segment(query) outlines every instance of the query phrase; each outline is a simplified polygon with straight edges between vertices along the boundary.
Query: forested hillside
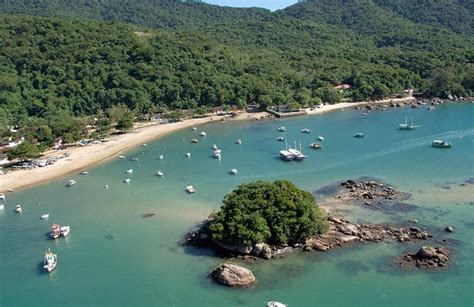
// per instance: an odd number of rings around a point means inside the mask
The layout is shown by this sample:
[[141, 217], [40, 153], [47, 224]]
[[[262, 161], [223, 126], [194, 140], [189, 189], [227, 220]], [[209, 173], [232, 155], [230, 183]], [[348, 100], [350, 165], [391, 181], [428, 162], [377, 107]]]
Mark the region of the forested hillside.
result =
[[[16, 14], [0, 14], [0, 133], [5, 133], [10, 125], [29, 128], [36, 140], [50, 140], [69, 132], [68, 140], [81, 137], [86, 116], [97, 116], [113, 122], [115, 118], [110, 110], [124, 105], [131, 115], [168, 110], [189, 109], [202, 114], [208, 106], [233, 105], [241, 107], [254, 102], [261, 105], [288, 104], [306, 106], [324, 102], [337, 102], [342, 99], [357, 100], [379, 98], [413, 87], [429, 96], [472, 95], [474, 85], [472, 22], [472, 9], [467, 2], [443, 0], [422, 1], [409, 12], [402, 10], [404, 1], [362, 0], [358, 1], [328, 0], [309, 1], [275, 12], [262, 9], [237, 9], [169, 0], [141, 0], [134, 2], [122, 0], [0, 0], [0, 12]], [[457, 23], [451, 23], [438, 11], [428, 15], [430, 10], [438, 7], [442, 1], [468, 17]], [[349, 83], [353, 89], [341, 93], [333, 87], [341, 83]], [[15, 13], [57, 17], [32, 17]]]

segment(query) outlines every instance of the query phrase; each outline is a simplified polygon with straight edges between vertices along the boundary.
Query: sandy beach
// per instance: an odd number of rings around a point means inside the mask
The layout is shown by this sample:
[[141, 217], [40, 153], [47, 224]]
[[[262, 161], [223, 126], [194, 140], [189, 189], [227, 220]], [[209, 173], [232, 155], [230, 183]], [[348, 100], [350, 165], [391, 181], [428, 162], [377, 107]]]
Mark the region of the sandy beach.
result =
[[[142, 144], [159, 138], [167, 134], [178, 130], [192, 127], [215, 121], [219, 121], [224, 117], [220, 116], [209, 117], [194, 119], [190, 119], [180, 122], [168, 124], [153, 124], [134, 129], [133, 132], [122, 135], [112, 136], [109, 142], [98, 144], [94, 144], [87, 146], [72, 147], [64, 150], [58, 150], [47, 152], [44, 157], [61, 156], [66, 152], [70, 154], [67, 158], [59, 159], [56, 163], [42, 168], [28, 169], [8, 172], [0, 176], [0, 192], [5, 192], [9, 189], [21, 189], [35, 185], [72, 173], [82, 171], [95, 165], [116, 157], [126, 151]], [[352, 103], [342, 103], [331, 105], [324, 105], [319, 108], [311, 110], [307, 110], [308, 115], [315, 115], [357, 106], [371, 104], [380, 104], [394, 102], [405, 102], [413, 98], [401, 98], [399, 99], [390, 99], [381, 101]], [[269, 115], [265, 112], [258, 113], [243, 113], [234, 118], [226, 117], [226, 120], [254, 120]]]

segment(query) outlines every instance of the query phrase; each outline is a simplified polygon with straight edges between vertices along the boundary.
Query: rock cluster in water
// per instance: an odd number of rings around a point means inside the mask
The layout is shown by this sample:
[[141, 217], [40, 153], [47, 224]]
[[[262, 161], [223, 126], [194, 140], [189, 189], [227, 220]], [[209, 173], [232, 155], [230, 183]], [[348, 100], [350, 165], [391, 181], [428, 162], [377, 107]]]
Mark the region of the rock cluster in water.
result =
[[225, 263], [216, 268], [211, 274], [215, 280], [224, 285], [231, 287], [249, 287], [255, 285], [256, 281], [255, 277], [251, 271], [245, 268], [232, 264]]
[[341, 183], [340, 185], [345, 188], [347, 192], [341, 195], [338, 195], [337, 198], [344, 198], [350, 200], [359, 200], [363, 199], [365, 200], [382, 199], [391, 200], [395, 199], [400, 198], [403, 194], [395, 190], [390, 186], [385, 186], [385, 184], [374, 181], [360, 181], [348, 180]]
[[450, 253], [446, 248], [440, 247], [422, 246], [416, 253], [412, 254], [408, 253], [404, 254], [400, 262], [400, 266], [405, 267], [415, 267], [425, 269], [433, 269], [442, 268], [446, 266], [449, 260]]

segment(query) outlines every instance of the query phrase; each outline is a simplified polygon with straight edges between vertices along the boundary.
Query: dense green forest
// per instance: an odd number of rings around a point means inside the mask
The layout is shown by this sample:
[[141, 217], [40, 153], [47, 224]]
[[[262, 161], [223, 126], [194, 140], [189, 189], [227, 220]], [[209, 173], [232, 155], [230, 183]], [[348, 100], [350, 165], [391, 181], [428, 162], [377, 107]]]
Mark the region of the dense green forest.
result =
[[[274, 12], [263, 9], [239, 9], [170, 0], [141, 0], [132, 2], [123, 0], [0, 0], [0, 64], [0, 135], [9, 136], [9, 126], [18, 126], [29, 139], [49, 145], [58, 135], [72, 142], [84, 136], [86, 124], [95, 124], [99, 134], [104, 134], [122, 118], [119, 128], [127, 130], [133, 117], [145, 113], [187, 109], [199, 115], [205, 113], [209, 106], [234, 105], [241, 108], [248, 104], [308, 106], [324, 102], [336, 103], [343, 99], [356, 100], [379, 98], [413, 87], [428, 96], [473, 95], [474, 81], [473, 4], [466, 0], [425, 0], [414, 3], [403, 0], [311, 0]], [[342, 83], [351, 84], [352, 90], [341, 92], [333, 87]]]

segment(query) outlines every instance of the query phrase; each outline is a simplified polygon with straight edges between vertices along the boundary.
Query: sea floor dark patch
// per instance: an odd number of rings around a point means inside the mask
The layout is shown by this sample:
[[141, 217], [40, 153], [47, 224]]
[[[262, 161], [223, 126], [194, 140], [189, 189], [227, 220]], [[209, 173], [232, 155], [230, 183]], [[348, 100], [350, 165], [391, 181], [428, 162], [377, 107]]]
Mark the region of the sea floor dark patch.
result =
[[363, 272], [366, 272], [370, 270], [370, 267], [362, 262], [363, 261], [351, 260], [344, 260], [337, 263], [337, 268], [343, 271], [345, 275], [349, 277], [358, 275], [359, 274]]
[[144, 218], [148, 218], [152, 217], [156, 215], [156, 213], [145, 213], [141, 216]]
[[114, 238], [115, 237], [111, 234], [107, 234], [103, 237], [105, 237], [105, 239], [109, 240], [113, 240]]

